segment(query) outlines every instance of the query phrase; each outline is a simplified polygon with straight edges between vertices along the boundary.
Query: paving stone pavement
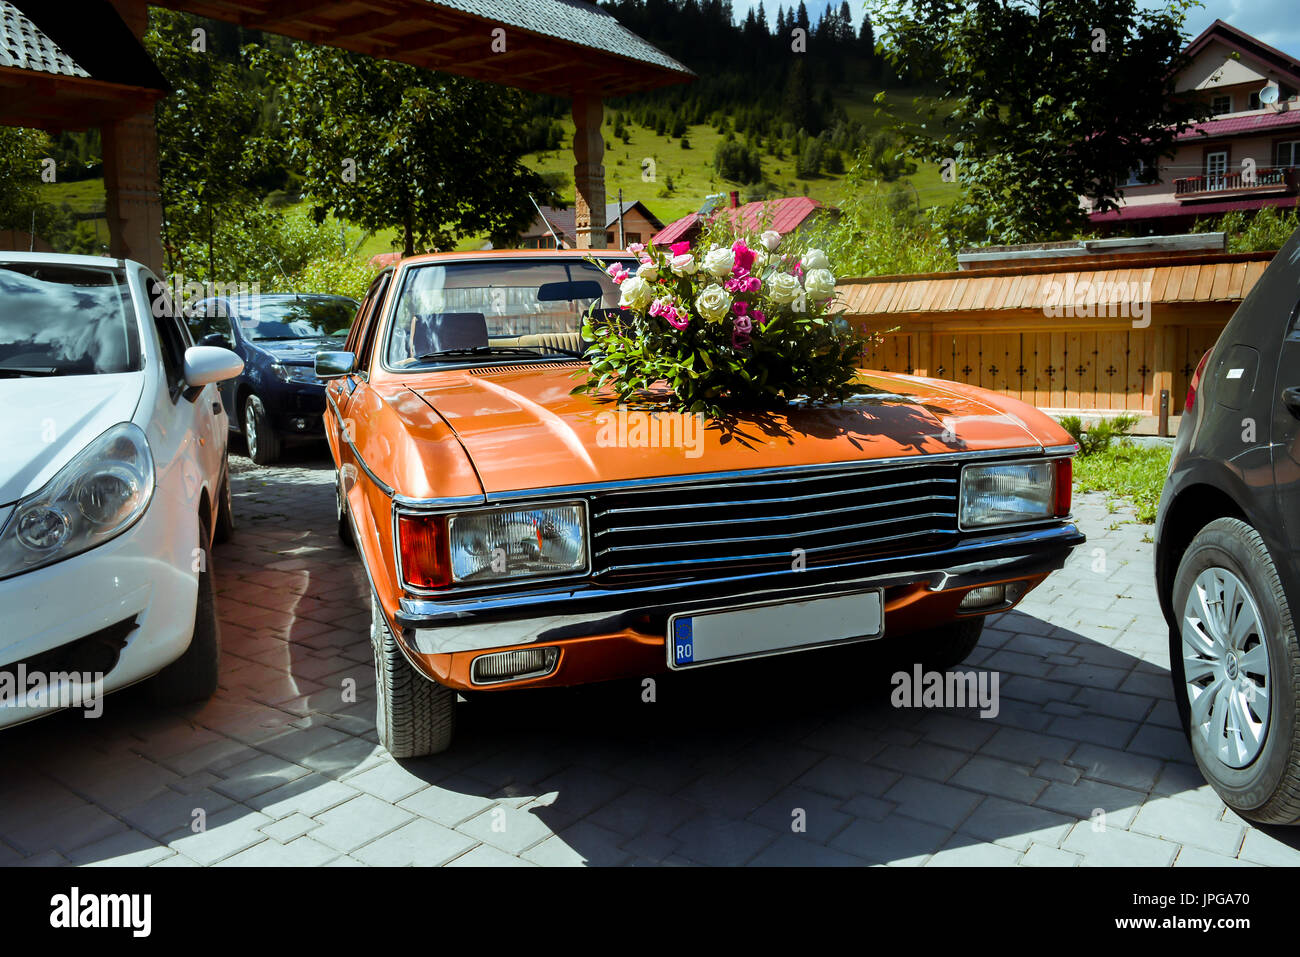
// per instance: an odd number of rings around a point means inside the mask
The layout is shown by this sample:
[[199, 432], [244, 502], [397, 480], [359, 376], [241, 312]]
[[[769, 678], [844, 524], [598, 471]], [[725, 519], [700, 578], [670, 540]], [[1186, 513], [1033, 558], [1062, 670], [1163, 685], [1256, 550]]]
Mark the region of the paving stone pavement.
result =
[[843, 865], [1267, 865], [1300, 863], [1300, 833], [1249, 825], [1224, 807], [1193, 766], [1170, 696], [1166, 634], [1153, 592], [1151, 531], [1095, 494], [1076, 499], [1076, 514], [1090, 541], [1016, 610], [991, 619], [968, 666], [999, 678], [1000, 711], [984, 719], [974, 710], [894, 709], [889, 676], [862, 646], [658, 677], [649, 704], [638, 680], [569, 690], [475, 694], [461, 704], [459, 737], [451, 753], [398, 763], [376, 746], [365, 580], [357, 559], [333, 534], [332, 469], [321, 448], [290, 449], [286, 465], [264, 469], [232, 456], [237, 536], [213, 554], [224, 643], [221, 689], [203, 706], [159, 712], [134, 688], [111, 697], [98, 721], [64, 713], [0, 733], [0, 865], [497, 865], [810, 864]]

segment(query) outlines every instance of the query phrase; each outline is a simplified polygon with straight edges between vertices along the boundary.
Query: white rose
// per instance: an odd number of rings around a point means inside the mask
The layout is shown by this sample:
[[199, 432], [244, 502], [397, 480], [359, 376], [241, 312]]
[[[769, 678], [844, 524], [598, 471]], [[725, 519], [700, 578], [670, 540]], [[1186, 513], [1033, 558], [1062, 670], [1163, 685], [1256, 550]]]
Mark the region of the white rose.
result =
[[826, 268], [815, 268], [806, 274], [804, 282], [805, 289], [809, 296], [817, 300], [825, 300], [833, 298], [835, 294], [835, 280], [833, 274]]
[[621, 284], [620, 306], [625, 306], [637, 312], [643, 311], [653, 298], [653, 289], [644, 279], [637, 277], [630, 277]]
[[696, 272], [698, 267], [692, 254], [686, 253], [673, 256], [670, 262], [670, 268], [673, 273], [679, 277], [692, 275]]
[[730, 276], [734, 268], [735, 254], [731, 248], [722, 247], [710, 250], [706, 255], [703, 262], [703, 269], [717, 278], [725, 278]]
[[789, 305], [799, 298], [803, 293], [803, 288], [796, 277], [788, 273], [777, 273], [768, 282], [768, 294], [773, 301], [781, 305]]
[[762, 233], [760, 239], [767, 251], [772, 252], [776, 250], [782, 239], [781, 234], [773, 230], [767, 230]]
[[762, 269], [766, 266], [769, 258], [767, 252], [761, 248], [751, 250], [754, 254], [754, 260], [750, 270], [751, 274], [756, 275], [761, 274]]
[[711, 322], [719, 322], [726, 316], [731, 307], [732, 299], [729, 293], [719, 285], [711, 284], [698, 295], [695, 301], [696, 309], [702, 317]]
[[806, 273], [815, 270], [830, 270], [830, 261], [823, 250], [816, 248], [808, 249], [802, 258], [801, 263]]
[[659, 274], [657, 265], [652, 261], [641, 263], [636, 272], [637, 277], [647, 281], [651, 281], [657, 279]]

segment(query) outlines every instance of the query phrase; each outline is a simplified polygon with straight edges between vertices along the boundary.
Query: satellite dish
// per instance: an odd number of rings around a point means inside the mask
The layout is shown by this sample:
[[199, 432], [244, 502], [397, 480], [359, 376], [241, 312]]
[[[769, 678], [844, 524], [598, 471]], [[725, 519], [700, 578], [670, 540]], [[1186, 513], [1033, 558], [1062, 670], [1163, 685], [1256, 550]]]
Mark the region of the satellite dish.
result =
[[1271, 105], [1277, 102], [1279, 97], [1279, 88], [1274, 85], [1266, 85], [1259, 93], [1259, 102], [1266, 105]]

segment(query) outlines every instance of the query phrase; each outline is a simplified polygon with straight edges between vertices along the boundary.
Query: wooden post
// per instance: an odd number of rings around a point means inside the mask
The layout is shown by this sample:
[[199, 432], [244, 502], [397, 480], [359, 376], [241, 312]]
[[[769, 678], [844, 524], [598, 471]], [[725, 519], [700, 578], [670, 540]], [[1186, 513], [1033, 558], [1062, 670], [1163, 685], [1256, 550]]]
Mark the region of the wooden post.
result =
[[[145, 111], [102, 126], [106, 213], [110, 236], [110, 253], [113, 257], [134, 259], [146, 265], [162, 279], [164, 272], [164, 258], [161, 240], [162, 210], [159, 181], [157, 135], [153, 109], [151, 104]], [[127, 25], [137, 37], [143, 37], [148, 25], [148, 8], [145, 0], [113, 0], [113, 5]]]
[[575, 193], [575, 220], [576, 248], [581, 249], [602, 249], [607, 248], [604, 168], [602, 164], [604, 145], [601, 123], [603, 118], [603, 103], [599, 97], [581, 94], [574, 97], [572, 113], [575, 124], [574, 151], [576, 163], [574, 169]]

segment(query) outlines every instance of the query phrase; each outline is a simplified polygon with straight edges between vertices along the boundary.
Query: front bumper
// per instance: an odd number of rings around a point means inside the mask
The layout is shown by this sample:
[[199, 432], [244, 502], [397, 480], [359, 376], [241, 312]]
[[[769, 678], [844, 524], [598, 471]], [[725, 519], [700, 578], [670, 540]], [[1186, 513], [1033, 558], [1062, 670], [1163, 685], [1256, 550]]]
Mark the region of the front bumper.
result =
[[[1068, 523], [973, 536], [953, 547], [808, 569], [732, 576], [701, 581], [604, 588], [586, 582], [555, 585], [531, 591], [449, 599], [403, 598], [393, 623], [413, 663], [441, 683], [464, 689], [482, 687], [469, 680], [470, 663], [483, 652], [554, 644], [561, 652], [555, 669], [544, 677], [490, 685], [494, 688], [522, 685], [563, 685], [666, 670], [665, 633], [669, 616], [679, 613], [696, 613], [761, 601], [796, 601], [879, 588], [885, 591], [885, 634], [905, 634], [959, 618], [958, 603], [972, 587], [1007, 582], [1024, 582], [1026, 593], [1063, 564], [1072, 549], [1086, 540], [1076, 526]], [[977, 615], [1003, 610], [1007, 605], [972, 612]]]
[[[22, 663], [29, 679], [34, 672], [25, 663], [46, 661], [69, 646], [107, 630], [127, 641], [97, 690], [80, 681], [62, 682], [66, 692], [62, 700], [82, 701], [93, 691], [105, 693], [128, 686], [161, 670], [185, 651], [192, 637], [197, 596], [194, 547], [199, 535], [195, 511], [159, 486], [144, 515], [130, 529], [108, 542], [66, 560], [0, 581], [0, 670], [17, 676], [17, 664]], [[15, 701], [7, 695], [0, 702], [0, 727], [21, 723], [58, 709]]]

